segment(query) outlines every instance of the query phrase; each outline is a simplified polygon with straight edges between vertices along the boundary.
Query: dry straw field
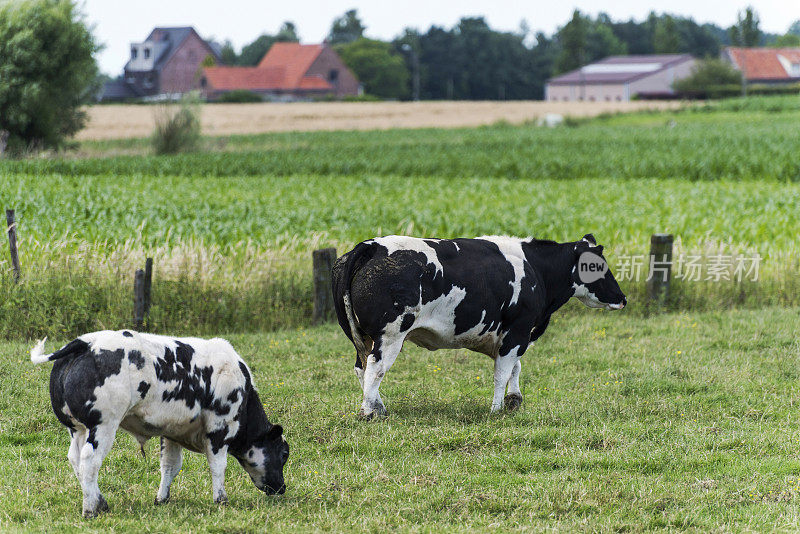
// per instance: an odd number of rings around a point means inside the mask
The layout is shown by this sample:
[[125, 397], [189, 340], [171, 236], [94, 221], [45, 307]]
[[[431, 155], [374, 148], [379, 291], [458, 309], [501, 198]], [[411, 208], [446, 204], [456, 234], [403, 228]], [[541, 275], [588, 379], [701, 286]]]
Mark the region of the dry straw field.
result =
[[[679, 106], [678, 102], [545, 102], [539, 101], [483, 102], [425, 101], [427, 102], [315, 103], [208, 104], [202, 107], [202, 122], [204, 133], [208, 135], [250, 134], [288, 131], [348, 130], [371, 130], [426, 127], [451, 128], [487, 125], [501, 121], [517, 124], [536, 119], [550, 113], [576, 117], [596, 116], [600, 114]], [[89, 125], [77, 135], [78, 140], [101, 140], [146, 137], [152, 133], [159, 106], [129, 105], [108, 105], [88, 107]]]

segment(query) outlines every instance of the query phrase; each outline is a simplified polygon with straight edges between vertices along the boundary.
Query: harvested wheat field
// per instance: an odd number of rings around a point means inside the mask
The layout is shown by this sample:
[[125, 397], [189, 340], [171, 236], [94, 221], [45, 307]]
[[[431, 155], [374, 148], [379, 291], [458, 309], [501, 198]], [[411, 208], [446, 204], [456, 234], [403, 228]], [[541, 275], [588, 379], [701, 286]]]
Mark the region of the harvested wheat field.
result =
[[[680, 102], [562, 102], [524, 101], [502, 102], [427, 101], [423, 102], [325, 103], [207, 104], [202, 106], [202, 123], [204, 133], [208, 135], [248, 134], [285, 131], [346, 130], [362, 130], [429, 127], [448, 128], [478, 126], [503, 121], [518, 123], [536, 119], [550, 113], [576, 117], [594, 116], [603, 113], [679, 107]], [[163, 106], [129, 105], [106, 105], [88, 108], [89, 121], [87, 127], [76, 136], [79, 141], [145, 137], [152, 133], [156, 116]]]

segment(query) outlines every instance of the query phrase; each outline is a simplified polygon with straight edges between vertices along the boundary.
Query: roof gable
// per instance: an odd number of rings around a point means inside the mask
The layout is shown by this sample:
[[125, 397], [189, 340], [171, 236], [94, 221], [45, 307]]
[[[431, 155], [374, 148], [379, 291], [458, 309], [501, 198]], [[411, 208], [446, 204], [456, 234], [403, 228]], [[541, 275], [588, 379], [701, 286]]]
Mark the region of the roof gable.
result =
[[548, 80], [552, 84], [593, 83], [627, 83], [659, 72], [687, 61], [694, 60], [690, 54], [652, 54], [646, 55], [611, 56]]
[[292, 86], [298, 86], [305, 75], [323, 50], [324, 46], [320, 44], [314, 45], [302, 45], [298, 43], [288, 42], [278, 42], [272, 45], [267, 53], [258, 65], [259, 68], [269, 68], [280, 67], [285, 69], [285, 83]]
[[256, 91], [280, 90], [284, 91], [299, 90], [333, 90], [333, 86], [323, 77], [318, 75], [309, 75], [308, 71], [324, 50], [326, 45], [301, 45], [297, 43], [274, 43], [257, 67], [242, 67], [222, 66], [206, 67], [203, 71], [207, 85], [211, 90], [224, 91], [242, 89]]

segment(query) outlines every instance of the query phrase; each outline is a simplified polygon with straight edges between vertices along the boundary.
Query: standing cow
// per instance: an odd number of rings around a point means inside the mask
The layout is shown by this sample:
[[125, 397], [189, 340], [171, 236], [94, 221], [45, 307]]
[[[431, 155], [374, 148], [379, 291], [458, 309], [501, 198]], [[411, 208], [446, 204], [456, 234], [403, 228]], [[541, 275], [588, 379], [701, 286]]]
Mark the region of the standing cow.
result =
[[465, 348], [486, 354], [494, 359], [494, 396], [490, 410], [498, 412], [504, 404], [510, 409], [516, 409], [523, 401], [519, 386], [520, 359], [529, 345], [543, 334], [553, 313], [574, 296], [591, 308], [623, 309], [626, 299], [602, 256], [603, 249], [590, 233], [578, 241], [563, 243], [530, 238], [524, 239], [501, 236], [488, 236], [475, 239], [424, 239], [401, 236], [388, 236], [365, 241], [338, 259], [333, 268], [332, 286], [338, 322], [357, 350], [355, 370], [364, 394], [360, 415], [366, 418], [387, 413], [378, 391], [381, 381], [396, 359], [406, 339], [430, 350], [445, 348]]
[[142, 447], [152, 436], [161, 436], [161, 483], [155, 500], [156, 504], [168, 502], [171, 483], [181, 469], [183, 448], [206, 455], [211, 470], [213, 498], [218, 503], [227, 501], [224, 480], [228, 452], [235, 457], [250, 476], [257, 488], [268, 493], [284, 493], [283, 467], [288, 458], [289, 451], [280, 426], [269, 423], [251, 378], [249, 368], [225, 339], [172, 338], [126, 331], [98, 331], [82, 335], [51, 355], [44, 354], [44, 339], [31, 350], [32, 363], [55, 361], [50, 378], [51, 403], [56, 416], [69, 430], [71, 441], [68, 458], [82, 487], [84, 516], [91, 517], [109, 508], [98, 486], [98, 475], [102, 462], [112, 446], [118, 427], [134, 435]]

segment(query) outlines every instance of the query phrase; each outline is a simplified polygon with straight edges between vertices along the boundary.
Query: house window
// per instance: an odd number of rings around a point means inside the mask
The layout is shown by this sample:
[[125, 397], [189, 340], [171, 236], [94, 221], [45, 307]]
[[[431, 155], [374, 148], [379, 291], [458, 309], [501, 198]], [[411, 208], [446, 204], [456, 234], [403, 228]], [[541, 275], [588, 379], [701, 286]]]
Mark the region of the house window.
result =
[[339, 75], [339, 71], [335, 69], [329, 70], [329, 74], [328, 79], [330, 83], [335, 84], [338, 80]]
[[134, 47], [132, 47], [131, 50], [131, 59], [135, 60], [136, 59], [138, 54], [138, 50]]
[[151, 52], [150, 48], [146, 47], [143, 50], [144, 59], [149, 59], [151, 54]]
[[147, 74], [144, 79], [144, 83], [143, 83], [146, 88], [152, 88], [154, 85], [154, 78], [153, 74]]

